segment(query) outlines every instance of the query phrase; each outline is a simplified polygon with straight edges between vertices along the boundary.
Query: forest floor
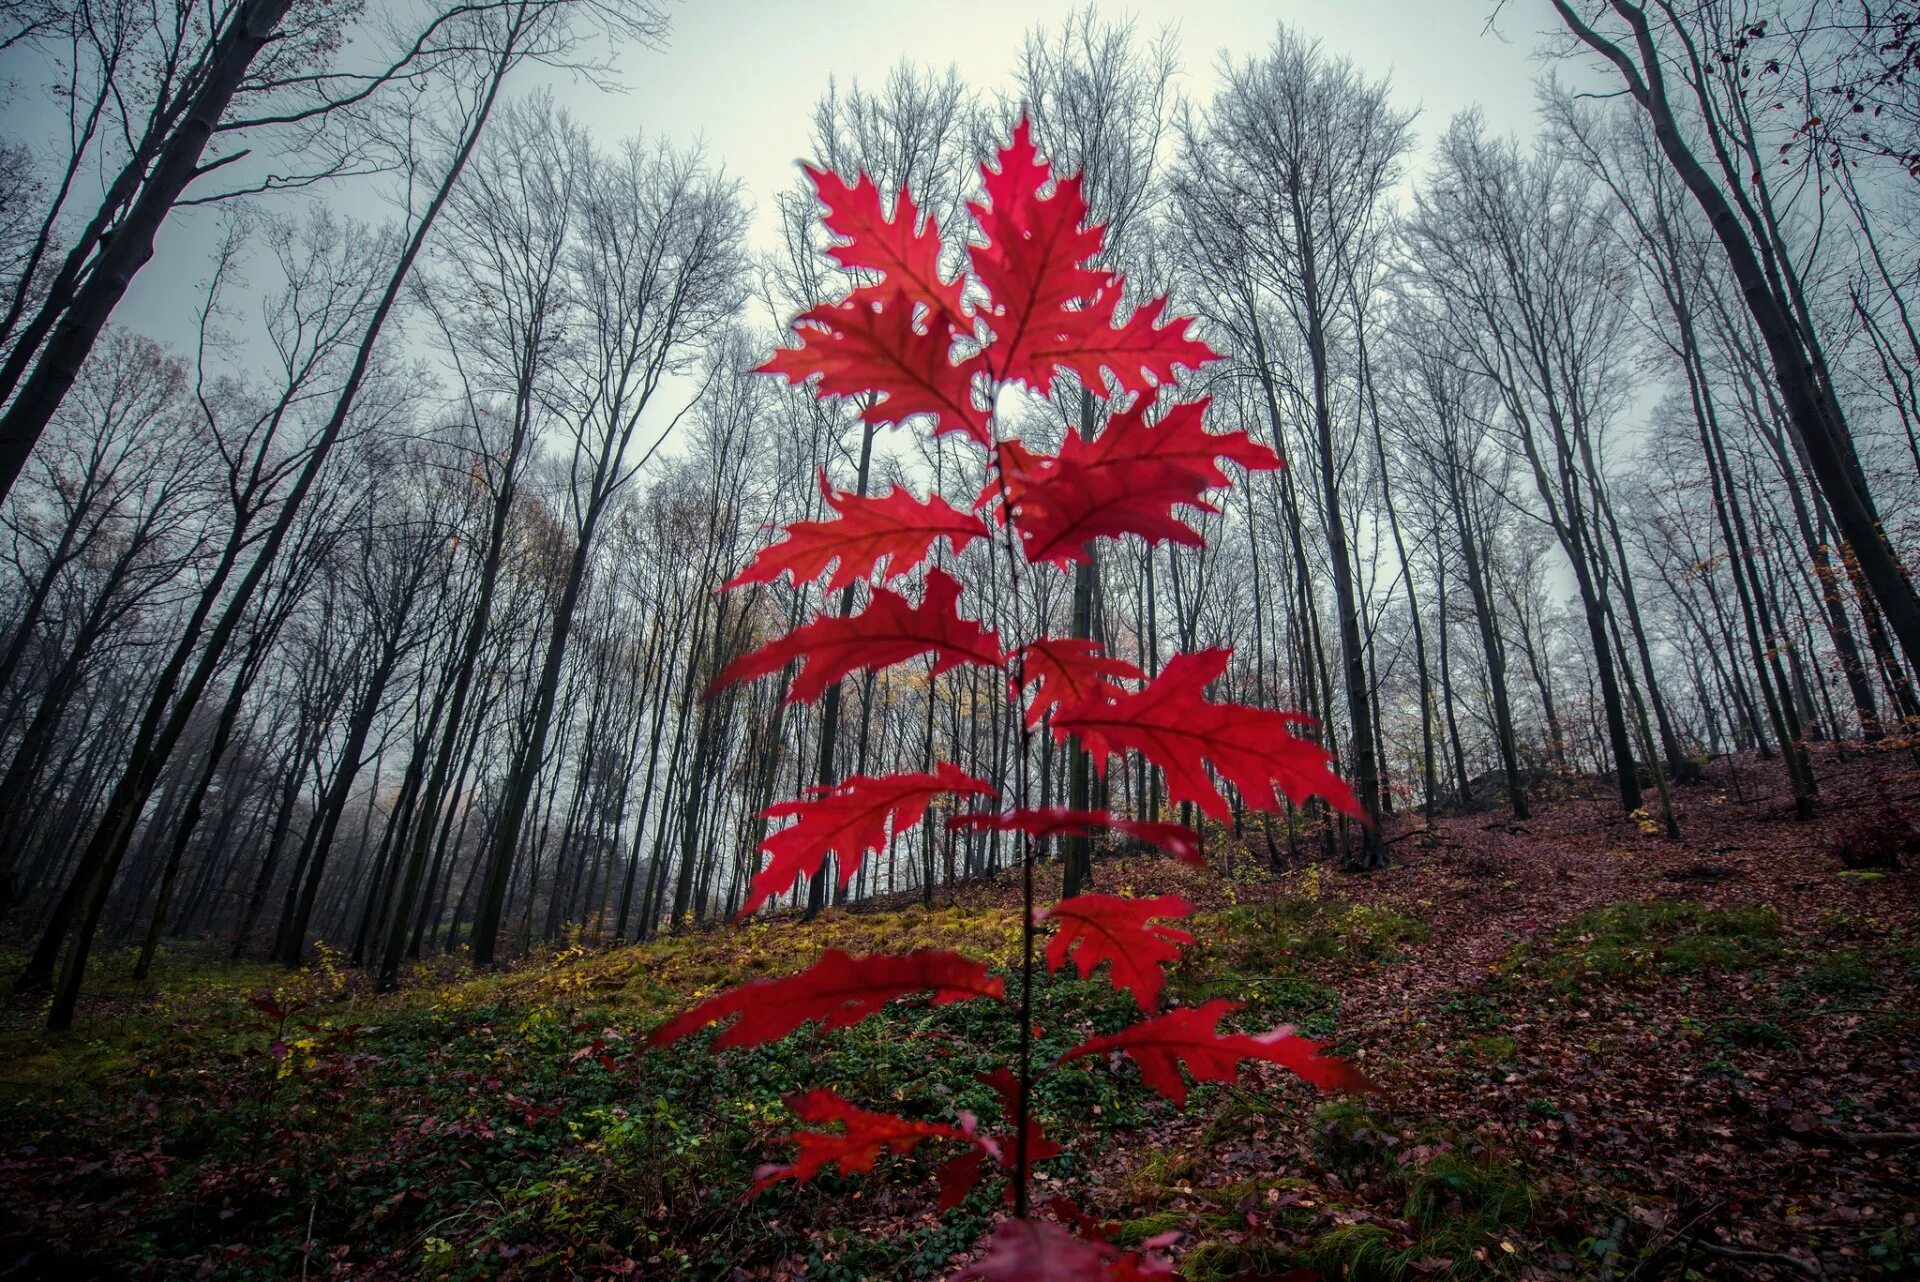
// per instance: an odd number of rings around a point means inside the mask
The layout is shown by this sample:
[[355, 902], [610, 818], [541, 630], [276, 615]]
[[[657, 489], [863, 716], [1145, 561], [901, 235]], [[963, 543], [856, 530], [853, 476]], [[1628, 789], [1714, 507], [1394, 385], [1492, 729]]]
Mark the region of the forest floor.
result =
[[[1239, 999], [1248, 1028], [1285, 1021], [1336, 1044], [1383, 1089], [1377, 1097], [1324, 1097], [1279, 1071], [1250, 1066], [1239, 1085], [1196, 1087], [1181, 1114], [1140, 1088], [1133, 1068], [1079, 1062], [1044, 1080], [1038, 1110], [1070, 1154], [1045, 1165], [1040, 1184], [1111, 1222], [1123, 1244], [1164, 1237], [1190, 1282], [1240, 1278], [1820, 1278], [1920, 1276], [1920, 872], [1846, 867], [1835, 851], [1894, 831], [1911, 845], [1920, 787], [1912, 756], [1821, 753], [1822, 818], [1795, 823], [1774, 766], [1748, 758], [1676, 793], [1684, 840], [1664, 841], [1596, 797], [1544, 803], [1526, 824], [1489, 814], [1389, 825], [1396, 866], [1365, 877], [1307, 862], [1276, 873], [1248, 852], [1206, 874], [1152, 856], [1100, 860], [1098, 890], [1179, 893], [1196, 902], [1195, 944], [1169, 981], [1175, 1000]], [[998, 1209], [992, 1181], [954, 1212], [934, 1213], [933, 1146], [859, 1177], [826, 1176], [742, 1201], [756, 1164], [785, 1154], [783, 1092], [831, 1085], [856, 1102], [928, 1118], [996, 1108], [975, 1075], [1008, 1056], [1015, 1030], [992, 1004], [894, 1005], [854, 1028], [712, 1059], [688, 1042], [663, 1053], [638, 1048], [657, 1019], [720, 986], [801, 968], [821, 949], [961, 948], [1008, 965], [1017, 954], [1015, 886], [975, 884], [937, 906], [833, 911], [811, 926], [779, 919], [609, 951], [570, 947], [476, 979], [453, 958], [419, 967], [401, 994], [377, 998], [329, 958], [299, 975], [170, 955], [153, 983], [135, 987], [112, 957], [73, 1034], [50, 1039], [17, 1007], [0, 1021], [0, 1279], [807, 1278], [941, 1277], [966, 1256]], [[1102, 983], [1058, 980], [1039, 989], [1042, 1054], [1127, 1021], [1130, 1009]]]

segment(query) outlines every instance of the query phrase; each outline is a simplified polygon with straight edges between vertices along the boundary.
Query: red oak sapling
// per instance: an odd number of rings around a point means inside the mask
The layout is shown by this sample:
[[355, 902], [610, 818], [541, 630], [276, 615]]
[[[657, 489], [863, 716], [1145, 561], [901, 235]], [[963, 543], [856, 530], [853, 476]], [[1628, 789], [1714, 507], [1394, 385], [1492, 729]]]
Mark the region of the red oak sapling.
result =
[[[794, 669], [787, 701], [814, 701], [845, 675], [931, 653], [934, 673], [966, 663], [999, 669], [1026, 708], [1008, 810], [956, 815], [948, 825], [1020, 833], [1024, 906], [1018, 1001], [1019, 1058], [984, 1078], [1003, 1101], [1004, 1127], [989, 1132], [969, 1113], [945, 1122], [916, 1121], [865, 1110], [824, 1089], [790, 1096], [788, 1108], [818, 1129], [790, 1136], [799, 1151], [788, 1165], [763, 1167], [753, 1192], [836, 1165], [843, 1173], [866, 1172], [884, 1151], [906, 1153], [922, 1143], [959, 1146], [940, 1169], [941, 1206], [957, 1205], [990, 1164], [1007, 1172], [1012, 1215], [988, 1239], [986, 1254], [957, 1277], [1015, 1281], [1164, 1277], [1171, 1268], [1149, 1250], [1115, 1247], [1075, 1207], [1053, 1204], [1054, 1221], [1035, 1218], [1028, 1194], [1033, 1165], [1061, 1151], [1031, 1117], [1034, 1080], [1056, 1067], [1033, 1062], [1033, 990], [1038, 932], [1053, 926], [1044, 961], [1090, 976], [1100, 968], [1146, 1015], [1118, 1033], [1089, 1039], [1059, 1059], [1131, 1057], [1145, 1085], [1181, 1105], [1187, 1092], [1181, 1066], [1197, 1081], [1232, 1081], [1245, 1060], [1277, 1063], [1323, 1089], [1371, 1089], [1358, 1071], [1283, 1027], [1261, 1035], [1219, 1031], [1234, 1002], [1160, 1010], [1164, 972], [1193, 936], [1156, 920], [1188, 916], [1184, 899], [1081, 895], [1036, 912], [1033, 869], [1042, 837], [1111, 828], [1200, 863], [1198, 839], [1185, 825], [1027, 804], [1032, 735], [1078, 736], [1102, 771], [1110, 754], [1136, 752], [1166, 773], [1170, 797], [1222, 818], [1229, 810], [1214, 773], [1257, 809], [1316, 796], [1365, 820], [1322, 748], [1292, 734], [1297, 715], [1207, 699], [1206, 690], [1228, 667], [1226, 649], [1174, 656], [1153, 679], [1090, 640], [1033, 635], [1004, 639], [961, 613], [962, 584], [937, 567], [924, 570], [918, 605], [884, 583], [912, 574], [944, 537], [955, 552], [989, 538], [1017, 603], [1021, 577], [1087, 558], [1091, 539], [1133, 537], [1197, 547], [1203, 540], [1179, 509], [1210, 510], [1207, 493], [1230, 483], [1221, 462], [1267, 471], [1281, 460], [1242, 432], [1208, 432], [1203, 400], [1169, 403], [1178, 368], [1196, 369], [1217, 355], [1157, 298], [1120, 317], [1124, 278], [1099, 266], [1106, 230], [1089, 224], [1080, 177], [1053, 177], [1023, 120], [983, 176], [963, 273], [947, 280], [939, 231], [902, 190], [888, 209], [875, 182], [809, 169], [841, 264], [866, 280], [841, 301], [816, 305], [793, 321], [794, 339], [762, 367], [825, 396], [859, 397], [867, 424], [919, 422], [979, 447], [983, 481], [972, 513], [898, 489], [876, 499], [838, 494], [821, 478], [832, 520], [795, 522], [728, 587], [830, 576], [826, 591], [884, 572], [859, 613], [819, 616], [732, 662], [713, 687]], [[721, 992], [658, 1028], [654, 1046], [730, 1020], [712, 1049], [762, 1045], [815, 1020], [829, 1030], [862, 1020], [896, 997], [929, 992], [934, 1003], [1006, 999], [1005, 982], [976, 961], [946, 951], [858, 957], [831, 949], [806, 971]], [[766, 839], [769, 866], [753, 880], [743, 915], [837, 862], [842, 884], [893, 830], [916, 824], [940, 795], [1000, 796], [991, 784], [942, 762], [931, 772], [850, 778], [764, 812], [793, 822]], [[1101, 398], [1125, 400], [1096, 439], [1072, 432], [1051, 455], [1000, 434], [995, 408], [1001, 389], [1018, 384], [1044, 393], [1063, 371]]]

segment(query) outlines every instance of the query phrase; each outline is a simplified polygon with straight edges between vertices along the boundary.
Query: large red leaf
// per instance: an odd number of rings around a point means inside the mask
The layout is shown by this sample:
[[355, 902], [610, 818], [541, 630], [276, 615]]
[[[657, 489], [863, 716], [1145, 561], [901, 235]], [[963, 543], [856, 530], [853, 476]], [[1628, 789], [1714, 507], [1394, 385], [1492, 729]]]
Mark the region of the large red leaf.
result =
[[1164, 1261], [1099, 1240], [1083, 1240], [1055, 1222], [1028, 1218], [1003, 1220], [994, 1230], [984, 1256], [951, 1276], [950, 1282], [1134, 1282], [1170, 1276], [1172, 1267]]
[[827, 210], [822, 224], [844, 242], [827, 251], [843, 267], [880, 273], [888, 285], [905, 293], [912, 302], [926, 306], [934, 319], [953, 329], [966, 329], [962, 282], [942, 279], [942, 247], [937, 227], [930, 217], [923, 222], [909, 192], [902, 188], [896, 197], [892, 218], [886, 216], [877, 184], [864, 172], [851, 187], [836, 173], [807, 166], [806, 170]]
[[856, 615], [820, 617], [734, 660], [708, 685], [708, 695], [729, 684], [778, 672], [794, 661], [801, 664], [786, 697], [786, 703], [816, 701], [832, 683], [855, 671], [888, 666], [928, 652], [936, 654], [935, 674], [966, 663], [997, 667], [1002, 659], [998, 636], [956, 613], [961, 585], [941, 570], [928, 570], [923, 598], [917, 607], [889, 588], [875, 587], [868, 607]]
[[1117, 831], [1158, 847], [1182, 862], [1205, 868], [1197, 835], [1187, 826], [1173, 822], [1134, 820], [1095, 810], [1075, 810], [1064, 807], [1044, 807], [1000, 813], [971, 813], [953, 816], [946, 821], [947, 828], [1027, 833], [1037, 838], [1087, 834], [1102, 830]]
[[1193, 936], [1176, 928], [1151, 924], [1151, 919], [1183, 917], [1192, 913], [1194, 905], [1174, 894], [1143, 899], [1101, 894], [1084, 894], [1060, 901], [1046, 914], [1058, 927], [1044, 954], [1049, 971], [1056, 972], [1071, 962], [1085, 979], [1102, 963], [1110, 963], [1109, 979], [1114, 988], [1130, 992], [1142, 1011], [1155, 1009], [1164, 980], [1163, 967], [1179, 960], [1181, 944], [1193, 943]]
[[838, 565], [825, 588], [830, 592], [869, 575], [883, 559], [887, 564], [885, 579], [892, 580], [918, 566], [938, 539], [945, 536], [956, 556], [970, 541], [987, 533], [979, 518], [956, 509], [936, 494], [921, 502], [903, 487], [894, 487], [881, 497], [862, 497], [833, 490], [823, 470], [819, 480], [824, 501], [838, 519], [794, 522], [787, 526], [785, 539], [761, 550], [750, 565], [724, 586], [729, 589], [753, 583], [774, 583], [782, 573], [791, 572], [796, 583], [814, 579], [837, 561]]
[[1184, 1105], [1187, 1088], [1179, 1070], [1182, 1062], [1196, 1082], [1236, 1080], [1238, 1063], [1249, 1058], [1280, 1064], [1321, 1089], [1374, 1089], [1364, 1076], [1343, 1060], [1321, 1054], [1321, 1046], [1293, 1035], [1290, 1029], [1279, 1028], [1260, 1036], [1217, 1032], [1219, 1021], [1241, 1004], [1220, 998], [1197, 1007], [1180, 1008], [1141, 1021], [1117, 1033], [1088, 1040], [1061, 1057], [1062, 1062], [1100, 1053], [1123, 1052], [1136, 1061], [1144, 1084], [1165, 1096], [1178, 1108]]
[[649, 1038], [649, 1046], [664, 1046], [714, 1024], [737, 1017], [738, 1021], [713, 1040], [713, 1050], [755, 1046], [786, 1036], [807, 1022], [818, 1020], [827, 1030], [851, 1025], [875, 1013], [890, 999], [929, 989], [935, 1006], [976, 997], [1003, 998], [1004, 980], [988, 974], [983, 964], [950, 951], [918, 950], [910, 954], [851, 955], [831, 948], [810, 968], [782, 979], [757, 981], [718, 993], [658, 1027]]
[[880, 1155], [889, 1149], [904, 1156], [925, 1139], [950, 1139], [972, 1142], [967, 1131], [949, 1125], [916, 1121], [859, 1108], [830, 1090], [818, 1089], [785, 1096], [786, 1107], [802, 1120], [817, 1125], [842, 1124], [842, 1131], [802, 1131], [785, 1136], [783, 1142], [796, 1143], [800, 1149], [790, 1164], [764, 1166], [757, 1170], [750, 1197], [787, 1178], [801, 1183], [819, 1174], [826, 1166], [837, 1165], [843, 1175], [869, 1172]]
[[985, 243], [972, 246], [973, 270], [992, 297], [986, 320], [995, 337], [987, 353], [996, 377], [1045, 389], [1059, 367], [1071, 370], [1098, 396], [1107, 397], [1107, 371], [1126, 395], [1146, 393], [1174, 378], [1176, 364], [1193, 369], [1219, 357], [1208, 345], [1187, 336], [1189, 318], [1162, 319], [1166, 301], [1158, 298], [1134, 310], [1124, 323], [1115, 324], [1123, 290], [1122, 278], [1091, 265], [1105, 248], [1105, 227], [1087, 224], [1088, 208], [1080, 175], [1053, 180], [1051, 166], [1037, 157], [1028, 121], [1021, 119], [1010, 142], [981, 173], [986, 201], [971, 206]]
[[1133, 664], [1106, 655], [1097, 641], [1082, 638], [1042, 637], [1028, 643], [1021, 655], [1021, 681], [1033, 691], [1025, 717], [1029, 728], [1039, 724], [1049, 710], [1062, 705], [1074, 705], [1089, 701], [1104, 701], [1123, 691], [1119, 682], [1143, 679], [1143, 673]]
[[1062, 178], [1043, 196], [1052, 178], [1051, 166], [1037, 157], [1028, 120], [1020, 120], [1011, 141], [981, 173], [986, 202], [970, 206], [985, 242], [971, 247], [973, 270], [989, 293], [992, 305], [985, 318], [995, 337], [986, 355], [996, 377], [1044, 388], [1051, 383], [1053, 361], [1036, 358], [1037, 348], [1057, 344], [1057, 336], [1072, 320], [1074, 310], [1085, 307], [1113, 285], [1112, 274], [1086, 266], [1104, 247], [1104, 228], [1085, 226], [1087, 208], [1080, 176]]
[[1347, 784], [1331, 771], [1328, 752], [1292, 734], [1289, 726], [1308, 720], [1298, 714], [1206, 700], [1205, 687], [1224, 672], [1231, 652], [1217, 649], [1174, 656], [1158, 676], [1137, 693], [1122, 693], [1108, 702], [1089, 702], [1055, 711], [1051, 726], [1058, 737], [1077, 733], [1101, 770], [1113, 752], [1138, 751], [1165, 771], [1171, 801], [1191, 801], [1219, 820], [1230, 818], [1231, 809], [1206, 772], [1207, 761], [1238, 788], [1248, 804], [1257, 809], [1279, 810], [1281, 792], [1297, 805], [1314, 795], [1363, 820], [1365, 815]]
[[796, 822], [768, 837], [761, 846], [771, 857], [767, 867], [754, 878], [739, 917], [749, 916], [769, 899], [792, 888], [801, 878], [818, 875], [828, 855], [837, 855], [840, 885], [847, 885], [866, 855], [886, 844], [889, 819], [897, 831], [919, 822], [933, 798], [948, 792], [996, 796], [998, 791], [989, 783], [942, 761], [934, 773], [902, 773], [881, 777], [855, 775], [830, 788], [816, 789], [808, 799], [778, 803], [761, 813], [763, 818], [796, 818]]
[[884, 288], [860, 290], [843, 303], [818, 305], [796, 319], [792, 330], [802, 345], [778, 348], [759, 371], [783, 376], [796, 385], [817, 376], [816, 396], [874, 396], [862, 411], [862, 421], [874, 424], [898, 423], [920, 413], [935, 416], [935, 433], [957, 432], [990, 447], [989, 413], [975, 402], [975, 377], [987, 369], [978, 353], [956, 363], [951, 358], [952, 338], [947, 324], [916, 322], [914, 300], [905, 290]]
[[1158, 422], [1149, 423], [1146, 415], [1152, 403], [1144, 398], [1114, 415], [1092, 442], [1081, 441], [1074, 433], [1079, 462], [1089, 465], [1149, 460], [1165, 469], [1178, 471], [1199, 481], [1203, 490], [1228, 486], [1232, 479], [1218, 464], [1222, 458], [1250, 471], [1278, 470], [1283, 464], [1271, 448], [1252, 439], [1244, 430], [1215, 433], [1204, 427], [1210, 397], [1168, 405]]
[[1179, 315], [1163, 320], [1166, 298], [1154, 298], [1135, 309], [1124, 324], [1114, 324], [1121, 291], [1118, 280], [1080, 310], [1062, 314], [1054, 325], [1043, 328], [1028, 344], [1025, 355], [1036, 367], [1054, 366], [1071, 370], [1085, 386], [1104, 396], [1104, 372], [1109, 372], [1124, 393], [1148, 399], [1157, 387], [1175, 381], [1177, 365], [1195, 370], [1220, 356], [1205, 343], [1187, 335], [1193, 319]]
[[1009, 441], [999, 449], [1003, 480], [984, 489], [979, 502], [990, 505], [1004, 482], [1007, 500], [1016, 515], [1028, 560], [1063, 564], [1086, 559], [1091, 538], [1136, 535], [1153, 542], [1171, 541], [1186, 546], [1200, 546], [1202, 538], [1174, 510], [1182, 506], [1212, 511], [1205, 492], [1230, 482], [1218, 461], [1224, 458], [1256, 471], [1279, 468], [1279, 457], [1241, 431], [1215, 434], [1204, 429], [1205, 400], [1171, 406], [1158, 424], [1147, 421], [1148, 402], [1144, 398], [1116, 414], [1092, 442], [1075, 430], [1068, 433], [1057, 456], [1036, 455]]

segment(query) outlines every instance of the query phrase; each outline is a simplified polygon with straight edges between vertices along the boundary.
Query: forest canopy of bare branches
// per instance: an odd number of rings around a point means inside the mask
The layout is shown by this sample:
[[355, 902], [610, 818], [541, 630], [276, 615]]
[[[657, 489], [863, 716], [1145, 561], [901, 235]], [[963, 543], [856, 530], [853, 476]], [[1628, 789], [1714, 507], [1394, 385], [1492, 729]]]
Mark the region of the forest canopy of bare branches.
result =
[[[580, 99], [618, 99], [616, 71], [672, 62], [675, 7], [646, 0], [484, 0], [470, 5], [4, 0], [0, 29], [8, 123], [0, 142], [0, 909], [15, 999], [55, 1031], [82, 1022], [101, 955], [128, 955], [137, 981], [170, 955], [361, 969], [380, 993], [435, 958], [495, 969], [554, 948], [623, 946], [758, 912], [922, 903], [1034, 866], [1068, 898], [1104, 884], [1092, 828], [996, 823], [1009, 803], [1181, 825], [1258, 865], [1386, 869], [1443, 817], [1521, 822], [1568, 798], [1595, 799], [1645, 837], [1680, 841], [1711, 820], [1683, 791], [1773, 786], [1713, 771], [1730, 760], [1771, 763], [1782, 827], [1815, 820], [1853, 757], [1907, 753], [1920, 726], [1920, 599], [1908, 570], [1920, 522], [1920, 17], [1882, 0], [1514, 0], [1422, 14], [1536, 48], [1537, 106], [1524, 131], [1424, 113], [1363, 50], [1324, 44], [1306, 11], [1217, 54], [1146, 18], [1087, 6], [1008, 34], [1004, 77], [970, 84], [934, 50], [821, 83], [811, 118], [776, 122], [809, 166], [782, 190], [752, 190], [694, 133], [613, 133]], [[986, 314], [965, 269], [989, 165], [1020, 122], [1105, 235], [1083, 267], [1126, 285], [1114, 323], [1151, 324], [1159, 296], [1218, 357], [1151, 381], [1094, 362], [996, 391], [994, 438], [1054, 452], [1198, 402], [1207, 429], [1277, 453], [1149, 537], [1101, 538], [1003, 578], [998, 527], [928, 533], [920, 555], [768, 569], [764, 549], [871, 498], [990, 512], [977, 441], [899, 400], [767, 375], [796, 317], [874, 284], [816, 194], [870, 177], [891, 216], [903, 190], [940, 242], [952, 316]], [[815, 682], [792, 660], [749, 682], [726, 675], [804, 622], [930, 599], [950, 579], [982, 628], [1086, 644], [1147, 684], [1195, 654], [1232, 649], [1208, 691], [1238, 706], [1297, 711], [1358, 807], [1298, 796], [1270, 810], [1218, 769], [1222, 813], [1209, 816], [1149, 752], [1093, 753], [1058, 703], [934, 650]], [[764, 895], [756, 890], [793, 797], [946, 766], [972, 779]], [[159, 271], [168, 282], [165, 325], [131, 324], [122, 300]]]

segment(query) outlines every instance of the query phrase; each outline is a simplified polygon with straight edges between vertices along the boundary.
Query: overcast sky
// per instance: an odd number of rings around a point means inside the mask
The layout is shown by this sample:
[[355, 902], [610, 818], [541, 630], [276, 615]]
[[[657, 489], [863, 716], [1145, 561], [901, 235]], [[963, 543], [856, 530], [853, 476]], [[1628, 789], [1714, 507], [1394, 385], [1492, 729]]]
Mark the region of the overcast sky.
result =
[[[878, 82], [904, 57], [942, 70], [951, 62], [966, 82], [984, 93], [1004, 89], [1024, 35], [1034, 26], [1054, 27], [1076, 6], [1069, 0], [972, 0], [953, 4], [924, 0], [687, 0], [668, 4], [674, 30], [665, 50], [624, 50], [617, 61], [623, 90], [608, 94], [584, 83], [555, 83], [561, 99], [606, 142], [637, 133], [682, 144], [702, 140], [713, 159], [743, 181], [756, 211], [756, 244], [769, 224], [773, 193], [790, 185], [809, 147], [809, 114], [831, 79]], [[1131, 15], [1145, 34], [1173, 24], [1180, 40], [1183, 93], [1200, 100], [1211, 97], [1221, 56], [1243, 59], [1262, 52], [1280, 22], [1292, 24], [1373, 77], [1389, 77], [1399, 103], [1420, 112], [1415, 131], [1423, 153], [1452, 115], [1478, 103], [1499, 130], [1530, 134], [1538, 63], [1531, 57], [1550, 12], [1529, 2], [1509, 6], [1496, 33], [1484, 30], [1492, 0], [1140, 0], [1101, 7], [1107, 16]], [[115, 319], [163, 340], [184, 340], [183, 292], [204, 276], [213, 216], [204, 213], [176, 216]]]

